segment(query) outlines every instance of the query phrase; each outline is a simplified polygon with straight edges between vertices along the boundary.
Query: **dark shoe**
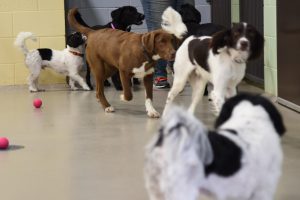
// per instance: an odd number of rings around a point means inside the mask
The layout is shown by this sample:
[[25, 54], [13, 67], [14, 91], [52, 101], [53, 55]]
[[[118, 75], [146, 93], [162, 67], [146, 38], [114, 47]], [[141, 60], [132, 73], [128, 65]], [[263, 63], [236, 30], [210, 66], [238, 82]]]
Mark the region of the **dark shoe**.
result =
[[157, 77], [156, 79], [155, 77], [154, 83], [155, 84], [153, 84], [155, 88], [159, 89], [163, 89], [170, 88], [170, 84], [168, 82], [166, 77]]
[[107, 80], [104, 81], [104, 86], [106, 87], [110, 87], [111, 85], [109, 81]]
[[138, 78], [133, 78], [133, 85], [140, 85], [141, 84]]
[[90, 89], [93, 90], [94, 89], [91, 83], [90, 70], [89, 66], [88, 65], [87, 63], [87, 70], [86, 75], [85, 79], [86, 77], [86, 82]]
[[111, 79], [116, 90], [120, 91], [123, 90], [122, 85], [120, 78], [119, 72], [115, 73], [111, 78]]

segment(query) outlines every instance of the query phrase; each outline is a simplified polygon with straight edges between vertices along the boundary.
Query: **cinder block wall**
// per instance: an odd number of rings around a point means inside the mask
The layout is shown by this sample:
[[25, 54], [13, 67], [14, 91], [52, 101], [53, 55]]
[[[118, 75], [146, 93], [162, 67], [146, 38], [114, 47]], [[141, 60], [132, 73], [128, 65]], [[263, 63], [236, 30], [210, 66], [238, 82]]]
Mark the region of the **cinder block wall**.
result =
[[[29, 49], [43, 47], [59, 49], [65, 48], [65, 29], [64, 6], [64, 0], [0, 0], [0, 80], [0, 85], [12, 85], [27, 84], [28, 71], [24, 64], [24, 56], [13, 45], [16, 35], [21, 31], [29, 31], [35, 33], [38, 38], [37, 42], [28, 41], [27, 44]], [[64, 78], [52, 71], [44, 70], [40, 78], [40, 83], [60, 83], [64, 81]]]
[[231, 18], [232, 22], [236, 23], [240, 22], [240, 13], [239, 9], [240, 5], [238, 4], [240, 4], [239, 0], [232, 0], [231, 3]]
[[275, 96], [278, 96], [278, 82], [277, 59], [277, 9], [276, 11], [277, 5], [277, 0], [264, 0], [264, 26], [265, 42], [264, 57], [264, 61], [265, 65], [264, 70], [265, 90], [266, 92]]
[[[143, 13], [142, 5], [140, 0], [83, 0], [66, 0], [66, 6], [65, 6], [67, 10], [71, 8], [75, 7], [79, 8], [80, 13], [81, 12], [84, 19], [89, 25], [105, 24], [111, 21], [110, 12], [118, 7], [129, 5], [137, 7], [139, 12]], [[202, 23], [206, 23], [211, 22], [211, 13], [210, 6], [206, 0], [195, 0], [196, 8], [201, 12], [202, 16]], [[144, 22], [142, 26], [132, 26], [132, 31], [139, 32], [146, 32], [147, 28]]]

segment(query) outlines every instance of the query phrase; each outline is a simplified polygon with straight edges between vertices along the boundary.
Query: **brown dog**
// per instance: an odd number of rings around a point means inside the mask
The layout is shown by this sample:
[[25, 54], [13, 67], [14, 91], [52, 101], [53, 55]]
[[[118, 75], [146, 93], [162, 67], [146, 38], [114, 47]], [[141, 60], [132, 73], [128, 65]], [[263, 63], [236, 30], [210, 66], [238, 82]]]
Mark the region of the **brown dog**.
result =
[[157, 118], [161, 115], [155, 110], [152, 104], [153, 92], [153, 87], [152, 82], [155, 63], [157, 59], [173, 60], [175, 55], [175, 50], [173, 45], [177, 39], [171, 33], [172, 33], [179, 38], [186, 32], [186, 28], [181, 19], [180, 15], [170, 7], [164, 12], [165, 18], [163, 26], [168, 28], [153, 31], [144, 34], [140, 34], [118, 30], [110, 29], [93, 30], [81, 25], [76, 20], [75, 16], [78, 12], [77, 8], [69, 10], [68, 19], [71, 27], [86, 35], [87, 37], [86, 57], [92, 72], [96, 80], [96, 95], [106, 112], [114, 112], [114, 108], [109, 104], [104, 94], [104, 80], [111, 76], [117, 69], [119, 69], [123, 90], [121, 97], [122, 100], [127, 101], [132, 100], [132, 93], [130, 83], [131, 78], [134, 77], [143, 78], [146, 92], [146, 100], [145, 104], [147, 113], [149, 117]]

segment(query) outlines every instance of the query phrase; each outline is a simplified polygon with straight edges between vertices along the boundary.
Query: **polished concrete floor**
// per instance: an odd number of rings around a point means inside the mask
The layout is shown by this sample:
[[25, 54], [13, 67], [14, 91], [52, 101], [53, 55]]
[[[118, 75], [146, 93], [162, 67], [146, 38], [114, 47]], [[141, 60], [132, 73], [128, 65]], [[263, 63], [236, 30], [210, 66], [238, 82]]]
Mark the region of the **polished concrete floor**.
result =
[[[96, 100], [94, 92], [75, 91], [71, 92], [63, 86], [58, 85], [50, 87], [46, 92], [30, 94], [25, 86], [15, 87], [0, 87], [0, 136], [7, 136], [10, 140], [11, 146], [9, 150], [0, 152], [0, 199], [11, 200], [29, 199], [34, 200], [95, 200], [103, 199], [108, 200], [146, 200], [147, 196], [144, 188], [143, 173], [143, 161], [144, 147], [155, 131], [160, 121], [156, 119], [150, 119], [145, 115], [144, 100], [144, 91], [140, 88], [135, 89], [133, 102], [125, 103], [119, 100], [120, 93], [111, 88], [106, 89], [107, 97], [116, 110], [114, 114], [105, 114]], [[283, 145], [285, 156], [283, 173], [276, 196], [276, 200], [296, 200], [300, 198], [300, 114], [278, 105], [283, 114], [288, 131], [283, 140]], [[202, 103], [198, 106], [196, 115], [209, 126], [213, 124], [215, 117], [210, 111], [210, 106], [205, 98]], [[154, 106], [161, 112], [168, 91], [154, 91]], [[187, 87], [177, 100], [185, 105], [189, 104], [191, 89]], [[41, 109], [35, 109], [32, 105], [33, 99], [39, 97], [44, 101]], [[244, 84], [240, 87], [242, 91], [263, 92], [257, 88]]]

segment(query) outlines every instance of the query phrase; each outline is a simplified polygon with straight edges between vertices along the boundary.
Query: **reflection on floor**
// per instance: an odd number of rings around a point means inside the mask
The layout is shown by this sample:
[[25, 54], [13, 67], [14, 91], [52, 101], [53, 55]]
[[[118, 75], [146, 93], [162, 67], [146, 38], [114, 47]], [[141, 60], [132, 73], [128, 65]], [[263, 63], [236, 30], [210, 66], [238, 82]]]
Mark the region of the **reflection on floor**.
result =
[[[114, 114], [105, 114], [95, 98], [95, 92], [78, 91], [72, 92], [62, 86], [50, 87], [46, 92], [33, 94], [28, 92], [26, 86], [19, 87], [0, 87], [0, 136], [5, 136], [9, 138], [12, 146], [10, 150], [0, 152], [0, 192], [1, 199], [14, 200], [26, 199], [61, 200], [96, 200], [100, 199], [115, 200], [142, 200], [147, 198], [143, 180], [143, 160], [144, 146], [155, 131], [159, 123], [158, 119], [149, 119], [145, 114], [143, 89], [135, 89], [133, 102], [125, 103], [119, 100], [120, 93], [111, 88], [106, 89], [107, 97], [116, 110]], [[277, 193], [276, 200], [293, 200], [300, 199], [300, 159], [300, 115], [286, 108], [278, 106], [283, 114], [288, 131], [283, 140], [285, 157], [283, 173]], [[196, 116], [211, 127], [216, 117], [210, 112], [210, 105], [205, 97], [198, 107]], [[167, 91], [154, 91], [154, 104], [160, 113], [163, 109]], [[188, 86], [175, 101], [185, 106], [189, 105], [191, 92]], [[43, 107], [39, 110], [32, 107], [32, 100], [37, 97], [43, 99]], [[239, 91], [248, 91], [262, 93], [262, 91], [252, 86], [242, 84]]]

